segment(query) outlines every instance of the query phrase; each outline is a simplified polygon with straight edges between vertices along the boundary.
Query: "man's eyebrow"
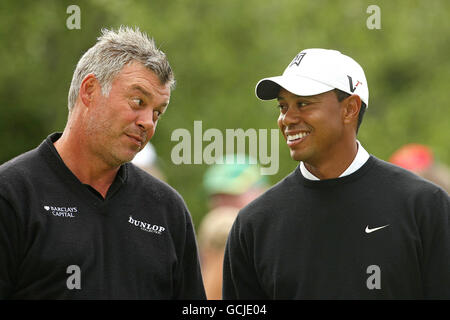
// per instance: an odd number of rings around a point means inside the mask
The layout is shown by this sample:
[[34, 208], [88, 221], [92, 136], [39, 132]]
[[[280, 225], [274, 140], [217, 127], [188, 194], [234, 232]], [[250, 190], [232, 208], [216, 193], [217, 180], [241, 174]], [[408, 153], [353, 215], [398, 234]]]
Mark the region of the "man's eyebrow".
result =
[[132, 84], [131, 89], [140, 91], [143, 94], [148, 98], [151, 98], [152, 97], [151, 93], [150, 93], [140, 86], [138, 85], [133, 85]]
[[[317, 95], [307, 96], [303, 96], [295, 95], [295, 98], [305, 100], [315, 100]], [[278, 101], [283, 100], [285, 100], [285, 98], [281, 96], [278, 96], [277, 99]]]
[[[137, 90], [139, 91], [143, 94], [149, 99], [151, 99], [152, 95], [152, 94], [140, 86], [138, 85], [132, 85], [131, 88], [133, 90]], [[169, 103], [169, 101], [168, 101], [161, 103], [161, 107], [166, 108], [168, 107]]]

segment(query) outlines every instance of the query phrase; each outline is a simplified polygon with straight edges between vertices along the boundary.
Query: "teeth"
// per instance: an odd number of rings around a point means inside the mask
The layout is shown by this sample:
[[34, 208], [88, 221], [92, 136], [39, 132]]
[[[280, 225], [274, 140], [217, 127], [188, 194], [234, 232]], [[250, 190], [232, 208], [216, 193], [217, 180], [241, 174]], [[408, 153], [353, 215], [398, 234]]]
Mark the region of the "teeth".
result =
[[288, 135], [287, 137], [288, 141], [292, 141], [295, 140], [305, 137], [310, 134], [306, 132], [300, 132], [300, 133], [293, 135]]

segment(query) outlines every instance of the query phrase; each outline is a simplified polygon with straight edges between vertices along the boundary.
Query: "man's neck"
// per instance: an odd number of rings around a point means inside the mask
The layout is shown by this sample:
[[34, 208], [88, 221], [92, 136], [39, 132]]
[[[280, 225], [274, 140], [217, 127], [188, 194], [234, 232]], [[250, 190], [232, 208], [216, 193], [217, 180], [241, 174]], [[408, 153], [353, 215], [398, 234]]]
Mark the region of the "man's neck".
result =
[[62, 136], [54, 144], [54, 145], [58, 153], [65, 164], [78, 179], [84, 184], [89, 185], [100, 193], [105, 199], [107, 193], [115, 178], [120, 166], [111, 166], [97, 156], [88, 151], [89, 150], [82, 139], [77, 139], [75, 140], [65, 131]]
[[303, 162], [307, 170], [316, 177], [321, 180], [328, 179], [336, 178], [340, 176], [351, 164], [355, 158], [358, 151], [358, 145], [356, 141], [347, 150], [347, 151], [342, 154], [342, 156], [331, 157], [322, 163], [312, 164], [308, 162]]

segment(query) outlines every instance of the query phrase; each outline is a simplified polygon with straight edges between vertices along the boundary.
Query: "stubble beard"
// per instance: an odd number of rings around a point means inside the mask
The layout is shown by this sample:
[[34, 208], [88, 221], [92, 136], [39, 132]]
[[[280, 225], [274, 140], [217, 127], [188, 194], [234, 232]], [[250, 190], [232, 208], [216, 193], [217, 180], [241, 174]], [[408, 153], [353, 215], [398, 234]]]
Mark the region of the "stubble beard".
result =
[[95, 120], [91, 119], [87, 124], [85, 128], [86, 135], [90, 146], [90, 152], [92, 153], [103, 162], [111, 168], [118, 167], [127, 162], [131, 161], [138, 152], [128, 156], [124, 152], [120, 152], [124, 147], [121, 141], [123, 135], [122, 131], [117, 130], [108, 123], [109, 122], [104, 120], [102, 121]]

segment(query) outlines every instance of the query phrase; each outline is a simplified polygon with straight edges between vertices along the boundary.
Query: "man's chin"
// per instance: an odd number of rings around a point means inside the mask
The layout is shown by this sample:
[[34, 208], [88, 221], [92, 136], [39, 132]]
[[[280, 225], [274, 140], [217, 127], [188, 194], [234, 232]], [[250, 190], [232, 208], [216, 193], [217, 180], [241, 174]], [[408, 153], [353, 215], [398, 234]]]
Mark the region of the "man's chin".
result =
[[137, 154], [137, 151], [136, 153], [126, 156], [123, 157], [123, 161], [124, 159], [123, 163], [130, 162], [134, 159]]
[[114, 157], [116, 165], [120, 166], [121, 165], [128, 162], [131, 162], [134, 158], [138, 152], [137, 150], [135, 151], [131, 151], [125, 152], [119, 155], [116, 155], [116, 157]]
[[290, 153], [290, 155], [293, 160], [298, 162], [302, 161], [303, 162], [308, 162], [308, 160], [311, 160], [311, 154], [309, 154], [305, 152], [300, 152], [300, 150], [292, 150], [291, 148]]
[[298, 151], [294, 150], [290, 150], [290, 155], [293, 160], [299, 162], [299, 161], [303, 161], [304, 158]]

